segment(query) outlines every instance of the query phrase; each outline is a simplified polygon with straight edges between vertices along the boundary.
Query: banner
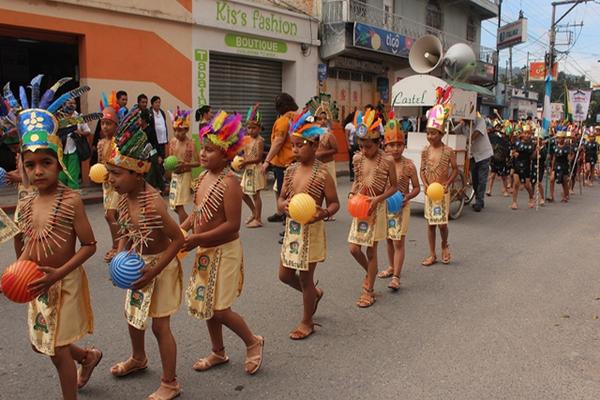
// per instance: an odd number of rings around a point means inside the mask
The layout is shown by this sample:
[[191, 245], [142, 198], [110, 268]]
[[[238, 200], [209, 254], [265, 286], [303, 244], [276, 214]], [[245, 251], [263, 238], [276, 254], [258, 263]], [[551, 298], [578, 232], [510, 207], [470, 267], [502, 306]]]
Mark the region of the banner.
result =
[[577, 89], [579, 90], [569, 90], [569, 103], [572, 108], [573, 118], [574, 121], [583, 121], [587, 119], [591, 97], [592, 90], [586, 90], [586, 91]]
[[562, 121], [564, 118], [563, 104], [561, 103], [551, 103], [551, 120], [554, 121]]
[[[541, 61], [542, 62], [531, 62], [529, 66], [529, 81], [544, 81], [546, 76], [545, 62]], [[552, 76], [553, 80], [556, 80], [558, 76], [558, 64], [554, 62], [552, 70]]]
[[403, 57], [408, 57], [409, 52], [414, 40], [394, 32], [388, 31], [372, 26], [359, 23], [354, 23], [353, 42], [354, 47], [357, 47]]

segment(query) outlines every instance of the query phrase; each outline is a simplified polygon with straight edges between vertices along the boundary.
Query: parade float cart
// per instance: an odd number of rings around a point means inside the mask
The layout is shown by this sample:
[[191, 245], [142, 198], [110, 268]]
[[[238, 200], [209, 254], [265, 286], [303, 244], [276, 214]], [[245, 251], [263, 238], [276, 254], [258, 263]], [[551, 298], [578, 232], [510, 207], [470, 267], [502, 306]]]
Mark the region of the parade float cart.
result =
[[[436, 101], [436, 87], [444, 88], [449, 85], [445, 80], [429, 75], [413, 75], [396, 82], [392, 88], [393, 109], [397, 117], [409, 116], [417, 119], [416, 132], [407, 132], [407, 146], [404, 152], [404, 156], [412, 160], [418, 172], [420, 171], [421, 153], [428, 144], [427, 137], [424, 126], [421, 121], [424, 110], [434, 105]], [[451, 197], [450, 204], [450, 218], [455, 219], [460, 217], [465, 204], [473, 200], [474, 192], [470, 184], [469, 167], [470, 154], [467, 135], [451, 134], [452, 123], [461, 120], [468, 121], [469, 131], [472, 131], [473, 121], [476, 116], [476, 109], [477, 93], [475, 92], [454, 87], [450, 101], [452, 105], [451, 120], [447, 125], [446, 132], [442, 141], [455, 150], [459, 173], [450, 188]], [[411, 202], [423, 205], [425, 201], [424, 187], [421, 182], [421, 193]]]

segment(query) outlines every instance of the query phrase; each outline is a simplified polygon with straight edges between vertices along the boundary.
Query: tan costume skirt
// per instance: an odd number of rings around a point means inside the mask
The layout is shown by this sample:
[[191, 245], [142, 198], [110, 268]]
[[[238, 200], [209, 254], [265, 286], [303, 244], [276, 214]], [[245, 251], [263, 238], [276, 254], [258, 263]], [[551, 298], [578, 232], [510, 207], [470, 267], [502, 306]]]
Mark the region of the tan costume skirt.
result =
[[400, 212], [395, 214], [389, 213], [387, 215], [387, 239], [396, 240], [401, 240], [403, 236], [407, 235], [410, 218], [410, 203], [407, 203], [401, 210]]
[[173, 210], [178, 206], [186, 205], [192, 203], [192, 175], [191, 171], [180, 174], [172, 173], [170, 185], [169, 202], [169, 207]]
[[[125, 313], [128, 323], [138, 329], [144, 330], [146, 327], [147, 318], [160, 318], [172, 315], [178, 311], [181, 304], [182, 294], [182, 268], [178, 258], [174, 257], [169, 263], [154, 280], [143, 288], [138, 290], [128, 290], [125, 299]], [[143, 255], [142, 257], [147, 267], [155, 262], [161, 255]]]
[[325, 165], [329, 174], [332, 178], [336, 188], [337, 188], [337, 179], [336, 164], [335, 160], [333, 161], [332, 161], [325, 163]]
[[262, 172], [259, 164], [252, 164], [245, 167], [243, 175], [241, 181], [241, 185], [243, 193], [247, 195], [253, 195], [257, 192], [266, 188], [266, 177]]
[[215, 311], [229, 309], [242, 292], [244, 276], [243, 249], [239, 238], [229, 242], [212, 248], [198, 248], [194, 265], [186, 293], [189, 314], [197, 318], [205, 320], [212, 318]]
[[348, 238], [348, 242], [362, 246], [366, 246], [371, 247], [376, 242], [386, 239], [387, 235], [387, 214], [385, 201], [382, 201], [378, 206], [376, 212], [366, 220], [360, 220], [357, 218], [353, 218]]
[[424, 215], [427, 220], [429, 225], [439, 225], [448, 224], [449, 217], [450, 199], [450, 193], [445, 193], [443, 199], [439, 202], [434, 203], [428, 196], [425, 196], [425, 202]]
[[323, 262], [326, 257], [326, 242], [325, 225], [324, 221], [318, 221], [312, 224], [303, 225], [289, 218], [286, 221], [285, 235], [282, 246], [280, 260], [284, 267], [301, 271], [309, 271], [309, 263]]
[[72, 344], [84, 336], [93, 332], [93, 318], [87, 276], [82, 266], [74, 270], [64, 278], [52, 286], [47, 293], [39, 296], [29, 303], [28, 318], [30, 341], [37, 350], [46, 355], [53, 356], [56, 348]]
[[119, 197], [119, 193], [115, 191], [110, 183], [104, 182], [102, 186], [103, 190], [103, 203], [105, 211], [110, 210], [117, 210], [118, 208]]

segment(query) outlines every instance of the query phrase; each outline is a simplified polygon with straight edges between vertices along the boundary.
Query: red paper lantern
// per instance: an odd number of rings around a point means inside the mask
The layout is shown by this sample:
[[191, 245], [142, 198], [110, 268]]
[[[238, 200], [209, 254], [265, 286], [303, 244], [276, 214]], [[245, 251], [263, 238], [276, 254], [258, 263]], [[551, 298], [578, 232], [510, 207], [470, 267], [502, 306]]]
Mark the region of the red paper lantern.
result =
[[369, 197], [363, 194], [356, 194], [349, 199], [348, 204], [348, 210], [351, 215], [356, 218], [361, 219], [368, 219], [368, 213], [370, 206], [370, 202]]
[[35, 296], [28, 290], [27, 285], [34, 281], [43, 277], [44, 273], [38, 270], [38, 266], [35, 262], [27, 260], [20, 260], [10, 265], [2, 275], [1, 280], [2, 291], [7, 298], [12, 301], [18, 303], [27, 303], [34, 299]]

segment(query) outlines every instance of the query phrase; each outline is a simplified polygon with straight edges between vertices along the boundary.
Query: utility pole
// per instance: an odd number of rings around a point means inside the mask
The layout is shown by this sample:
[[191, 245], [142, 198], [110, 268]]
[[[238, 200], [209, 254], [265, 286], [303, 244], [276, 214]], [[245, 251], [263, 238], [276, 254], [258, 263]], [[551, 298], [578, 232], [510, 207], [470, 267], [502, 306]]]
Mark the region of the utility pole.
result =
[[[496, 51], [496, 58], [494, 76], [494, 81], [496, 85], [496, 89], [497, 88], [499, 77], [499, 55], [500, 49], [499, 51], [498, 46], [497, 44]], [[499, 31], [499, 29], [501, 25], [501, 14], [502, 4], [503, 0], [499, 0], [498, 11], [498, 22], [497, 27]]]
[[508, 64], [509, 62], [509, 68], [507, 72], [509, 85], [512, 85], [512, 67], [513, 69], [512, 60], [512, 47], [513, 46], [509, 47], [509, 59]]

